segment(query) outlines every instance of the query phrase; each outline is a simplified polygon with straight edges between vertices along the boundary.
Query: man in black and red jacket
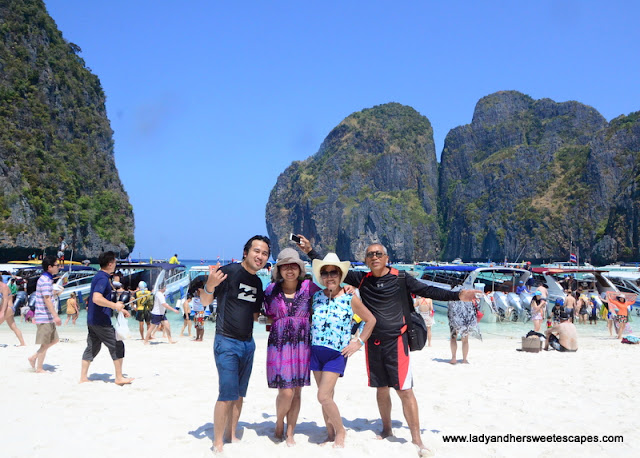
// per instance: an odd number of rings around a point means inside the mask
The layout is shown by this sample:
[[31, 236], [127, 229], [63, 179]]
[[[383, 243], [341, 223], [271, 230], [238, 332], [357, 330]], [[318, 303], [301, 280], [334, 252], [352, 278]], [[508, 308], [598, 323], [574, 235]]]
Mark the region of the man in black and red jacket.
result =
[[[350, 270], [344, 282], [359, 288], [362, 301], [376, 318], [376, 325], [371, 336], [365, 344], [366, 357], [369, 386], [377, 388], [377, 401], [383, 426], [379, 438], [383, 439], [392, 435], [390, 387], [394, 387], [401, 400], [404, 414], [412, 436], [412, 441], [419, 449], [422, 455], [430, 452], [422, 442], [420, 431], [418, 405], [412, 389], [413, 383], [403, 305], [403, 299], [397, 270], [388, 266], [389, 258], [385, 247], [380, 244], [372, 244], [366, 249], [365, 262], [371, 271], [367, 272]], [[425, 284], [410, 276], [405, 276], [407, 291], [416, 295], [442, 301], [472, 301], [480, 291], [472, 290], [450, 291]], [[308, 239], [299, 234], [301, 240], [298, 246], [312, 259], [319, 259], [320, 255], [314, 251]]]

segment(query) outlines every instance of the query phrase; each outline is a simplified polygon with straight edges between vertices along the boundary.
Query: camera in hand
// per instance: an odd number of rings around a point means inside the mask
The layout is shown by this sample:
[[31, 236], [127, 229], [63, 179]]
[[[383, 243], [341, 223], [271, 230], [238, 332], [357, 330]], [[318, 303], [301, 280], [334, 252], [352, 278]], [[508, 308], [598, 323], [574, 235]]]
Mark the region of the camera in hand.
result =
[[290, 235], [290, 240], [296, 243], [296, 244], [300, 244], [301, 240], [302, 239], [298, 236], [292, 233]]

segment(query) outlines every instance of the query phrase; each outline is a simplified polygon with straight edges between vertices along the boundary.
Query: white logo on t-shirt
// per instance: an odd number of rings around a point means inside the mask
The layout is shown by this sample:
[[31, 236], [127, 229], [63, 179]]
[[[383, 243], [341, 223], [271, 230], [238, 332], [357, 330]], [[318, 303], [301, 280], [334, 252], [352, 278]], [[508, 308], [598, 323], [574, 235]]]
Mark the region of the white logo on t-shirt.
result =
[[238, 299], [239, 299], [251, 302], [256, 302], [257, 298], [256, 299], [257, 288], [241, 283], [239, 285], [239, 290]]

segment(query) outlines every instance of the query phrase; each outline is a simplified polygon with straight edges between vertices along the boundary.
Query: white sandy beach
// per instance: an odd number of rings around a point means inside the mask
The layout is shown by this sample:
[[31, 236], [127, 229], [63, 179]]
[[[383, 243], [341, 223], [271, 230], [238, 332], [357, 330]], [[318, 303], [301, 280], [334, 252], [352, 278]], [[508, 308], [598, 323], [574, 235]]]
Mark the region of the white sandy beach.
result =
[[[623, 345], [614, 339], [595, 335], [582, 325], [578, 353], [568, 355], [552, 351], [535, 354], [515, 351], [520, 347], [520, 338], [485, 335], [485, 341], [471, 340], [470, 365], [449, 365], [449, 343], [443, 336], [436, 336], [432, 347], [411, 354], [424, 441], [440, 456], [639, 456], [640, 434], [634, 422], [640, 415], [638, 364], [640, 346]], [[203, 344], [182, 337], [177, 345], [168, 345], [164, 339], [145, 347], [140, 340], [127, 340], [124, 373], [136, 379], [131, 386], [120, 387], [113, 384], [113, 365], [105, 347], [89, 369], [92, 383], [78, 384], [81, 356], [85, 345], [83, 329], [58, 328], [61, 338], [69, 340], [51, 348], [44, 363], [48, 374], [35, 374], [26, 359], [35, 351], [35, 326], [21, 323], [28, 347], [16, 347], [17, 339], [5, 324], [0, 330], [0, 372], [4, 395], [2, 400], [3, 424], [0, 430], [0, 445], [3, 457], [46, 456], [211, 456], [212, 413], [217, 394], [217, 376], [212, 355], [213, 329], [207, 329]], [[304, 389], [295, 448], [271, 440], [275, 419], [275, 390], [267, 389], [265, 372], [266, 338], [260, 333], [248, 396], [240, 420], [242, 442], [225, 445], [224, 457], [262, 456], [295, 457], [335, 456], [406, 457], [416, 456], [397, 396], [392, 393], [395, 439], [380, 441], [374, 439], [380, 425], [374, 389], [367, 387], [364, 355], [361, 351], [349, 362], [345, 377], [338, 382], [335, 397], [347, 429], [346, 447], [341, 451], [317, 444], [325, 437], [323, 423], [314, 385]], [[625, 443], [523, 443], [459, 444], [445, 443], [443, 437], [448, 434], [473, 435], [622, 435]]]

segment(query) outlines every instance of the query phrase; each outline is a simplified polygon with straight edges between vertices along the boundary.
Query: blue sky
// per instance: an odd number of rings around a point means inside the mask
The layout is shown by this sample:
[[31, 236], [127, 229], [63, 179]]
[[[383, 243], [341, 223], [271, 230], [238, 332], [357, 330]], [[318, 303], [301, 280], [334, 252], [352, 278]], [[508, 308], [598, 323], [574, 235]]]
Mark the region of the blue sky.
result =
[[471, 121], [474, 106], [481, 97], [500, 90], [517, 90], [536, 98], [550, 98], [558, 102], [575, 100], [594, 107], [608, 119], [640, 110], [640, 59], [638, 54], [640, 1], [539, 1], [535, 2], [421, 1], [326, 1], [322, 2], [90, 0], [44, 0], [48, 10], [66, 39], [80, 46], [87, 65], [99, 77], [107, 97], [107, 110], [114, 133], [116, 166], [134, 209], [136, 223], [134, 256], [168, 258], [175, 252], [182, 258], [240, 257], [244, 242], [254, 234], [266, 234], [265, 205], [278, 176], [293, 160], [303, 160], [316, 152], [329, 131], [352, 112], [389, 102], [407, 104], [431, 120], [438, 158], [448, 130]]

